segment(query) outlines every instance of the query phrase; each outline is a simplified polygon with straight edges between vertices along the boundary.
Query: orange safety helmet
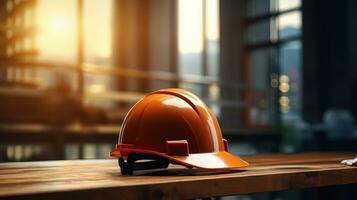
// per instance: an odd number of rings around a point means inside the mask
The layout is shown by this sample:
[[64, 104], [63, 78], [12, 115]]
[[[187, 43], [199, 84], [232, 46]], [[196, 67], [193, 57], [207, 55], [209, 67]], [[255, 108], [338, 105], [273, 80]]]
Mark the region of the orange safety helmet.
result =
[[[190, 168], [198, 168], [204, 170], [225, 170], [249, 166], [249, 164], [237, 156], [233, 155], [228, 152], [228, 144], [226, 140], [222, 138], [222, 134], [216, 118], [203, 101], [193, 94], [182, 89], [170, 88], [156, 91], [149, 94], [135, 104], [127, 114], [120, 130], [118, 143], [116, 147], [110, 154], [110, 156], [119, 158], [119, 163], [122, 174], [132, 174], [134, 170], [157, 168], [166, 168], [169, 163], [180, 164]], [[146, 162], [135, 162], [139, 160], [146, 160]]]

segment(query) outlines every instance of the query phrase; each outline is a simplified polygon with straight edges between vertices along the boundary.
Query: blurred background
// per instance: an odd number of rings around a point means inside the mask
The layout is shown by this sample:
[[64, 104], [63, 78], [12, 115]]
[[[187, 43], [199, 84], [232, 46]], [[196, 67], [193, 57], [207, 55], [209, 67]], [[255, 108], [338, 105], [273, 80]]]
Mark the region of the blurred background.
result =
[[357, 21], [357, 1], [347, 0], [137, 0], [0, 0], [0, 162], [46, 160], [108, 158], [108, 153], [115, 145], [123, 118], [132, 105], [147, 93], [161, 88], [178, 87], [192, 91], [204, 100], [218, 118], [225, 138], [230, 141], [230, 151], [240, 155], [279, 152], [330, 151], [357, 151], [357, 132], [355, 119], [357, 115]]

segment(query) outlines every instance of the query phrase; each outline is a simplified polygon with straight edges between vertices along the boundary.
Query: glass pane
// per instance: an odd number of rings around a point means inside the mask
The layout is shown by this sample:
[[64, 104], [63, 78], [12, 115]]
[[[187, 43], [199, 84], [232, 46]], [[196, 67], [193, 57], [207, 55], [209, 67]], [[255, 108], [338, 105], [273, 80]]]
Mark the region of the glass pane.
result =
[[[206, 36], [205, 40], [206, 44], [206, 52], [207, 56], [206, 59], [207, 75], [214, 78], [219, 79], [219, 0], [206, 0], [206, 17], [205, 15], [206, 21]], [[218, 118], [219, 117], [221, 108], [217, 102], [219, 102], [220, 94], [220, 86], [215, 84], [209, 85], [206, 89], [208, 94], [207, 95], [208, 99], [212, 102], [207, 104]]]
[[279, 39], [282, 39], [295, 36], [299, 36], [301, 33], [301, 12], [299, 11], [295, 11], [297, 12], [290, 12], [286, 14], [284, 14], [278, 17], [279, 33]]
[[247, 30], [246, 37], [247, 43], [253, 43], [266, 42], [270, 41], [273, 37], [274, 34], [271, 28], [272, 21], [269, 18], [268, 20], [260, 21], [249, 26]]
[[301, 0], [279, 0], [278, 7], [279, 5], [279, 11], [282, 11], [290, 9], [297, 8], [301, 6]]
[[42, 0], [38, 2], [37, 12], [36, 15], [38, 31], [37, 38], [37, 45], [40, 53], [39, 58], [41, 60], [57, 61], [74, 63], [76, 62], [77, 40], [77, 35], [76, 10], [77, 6], [76, 1], [68, 0], [58, 0], [48, 1]]
[[202, 22], [203, 10], [203, 4], [202, 0], [193, 1], [185, 0], [179, 0], [178, 5], [178, 10], [179, 38], [178, 44], [179, 48], [179, 72], [181, 75], [186, 74], [202, 74], [202, 61], [203, 39], [202, 35], [203, 33], [203, 26]]
[[[179, 56], [178, 60], [179, 64], [179, 75], [184, 76], [189, 74], [194, 75], [201, 75], [203, 71], [202, 66], [203, 60], [202, 62], [203, 40], [204, 40], [203, 33], [203, 0], [192, 1], [188, 0], [178, 0], [178, 38]], [[201, 94], [202, 88], [197, 85], [190, 84], [184, 83], [180, 83], [180, 87], [194, 92], [199, 95]]]
[[301, 41], [294, 41], [285, 44], [280, 47], [280, 56], [279, 61], [280, 69], [279, 86], [280, 96], [279, 100], [280, 108], [283, 114], [282, 117], [283, 120], [287, 121], [295, 120], [300, 118], [301, 100], [302, 75], [301, 58]]
[[[107, 66], [111, 66], [110, 57], [111, 59], [112, 41], [112, 16], [113, 4], [112, 0], [100, 1], [102, 0], [85, 0], [83, 4], [84, 6], [84, 28], [85, 62], [93, 63]], [[97, 39], [100, 38], [100, 40]]]
[[[111, 67], [112, 43], [112, 13], [113, 4], [112, 0], [100, 1], [102, 0], [84, 0], [84, 10], [83, 8], [84, 16], [83, 20], [84, 22], [84, 49], [85, 62], [100, 65], [104, 67]], [[87, 94], [107, 94], [115, 88], [116, 84], [115, 77], [106, 75], [92, 74], [88, 74], [84, 73], [84, 89]], [[114, 107], [115, 103], [111, 101], [86, 97], [84, 100], [85, 105], [106, 108]]]
[[270, 59], [271, 55], [270, 53], [270, 49], [260, 49], [252, 51], [251, 56], [251, 62], [250, 60], [251, 66], [251, 88], [254, 90], [265, 90], [268, 88], [269, 84], [269, 73]]
[[270, 108], [269, 110], [270, 98], [269, 96], [270, 92], [270, 79], [269, 81], [270, 73], [270, 68], [271, 58], [272, 54], [271, 49], [257, 49], [259, 50], [252, 51], [250, 61], [251, 64], [250, 69], [250, 76], [251, 94], [249, 114], [250, 114], [250, 122], [255, 125], [268, 125], [271, 117]]
[[253, 17], [261, 15], [267, 14], [273, 9], [271, 9], [272, 7], [270, 1], [271, 0], [248, 0], [247, 3], [247, 17]]
[[219, 72], [218, 68], [219, 60], [219, 0], [206, 0], [206, 39], [207, 61], [207, 75], [214, 77], [218, 77], [218, 72]]

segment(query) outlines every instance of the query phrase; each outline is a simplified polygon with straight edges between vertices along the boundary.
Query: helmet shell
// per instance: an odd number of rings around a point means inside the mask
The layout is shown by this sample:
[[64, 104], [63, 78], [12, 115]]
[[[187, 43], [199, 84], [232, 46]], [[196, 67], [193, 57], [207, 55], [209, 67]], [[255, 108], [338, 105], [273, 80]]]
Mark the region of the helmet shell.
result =
[[204, 153], [224, 151], [224, 144], [220, 128], [216, 118], [205, 104], [196, 95], [184, 90], [171, 88], [156, 91], [149, 94], [134, 105], [125, 118], [120, 131], [118, 144], [130, 144], [136, 149], [142, 149], [165, 153], [167, 141], [180, 140], [186, 140], [188, 144], [189, 153]]
[[120, 166], [123, 172], [127, 171], [126, 165], [130, 166], [134, 158], [130, 159], [131, 154], [134, 156], [139, 154], [155, 156], [175, 164], [180, 164], [190, 168], [194, 167], [205, 170], [225, 170], [249, 166], [250, 165], [239, 157], [228, 152], [228, 142], [222, 138], [222, 134], [216, 118], [206, 105], [195, 95], [185, 90], [172, 88], [155, 91], [149, 94], [134, 105], [128, 113], [125, 118], [120, 131], [118, 145], [110, 154], [113, 157], [118, 157]]

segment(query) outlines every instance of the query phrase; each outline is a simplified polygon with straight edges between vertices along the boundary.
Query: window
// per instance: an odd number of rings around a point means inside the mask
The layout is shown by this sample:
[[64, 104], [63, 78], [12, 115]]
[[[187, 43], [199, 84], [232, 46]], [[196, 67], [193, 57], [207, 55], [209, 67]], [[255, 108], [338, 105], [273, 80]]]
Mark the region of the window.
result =
[[300, 120], [301, 98], [301, 44], [301, 31], [302, 27], [301, 18], [301, 0], [246, 0], [245, 55], [248, 61], [245, 67], [249, 70], [250, 76], [248, 83], [250, 89], [247, 96], [247, 102], [250, 102], [246, 111], [249, 117], [247, 126], [272, 126], [279, 123], [280, 119], [284, 121], [296, 120]]
[[[219, 63], [219, 0], [199, 0], [195, 1], [185, 0], [178, 0], [178, 48], [179, 52], [178, 61], [178, 71], [180, 76], [188, 76], [192, 75], [205, 76], [218, 81], [219, 75], [218, 67]], [[219, 115], [219, 107], [218, 103], [219, 95], [219, 86], [216, 84], [210, 84], [206, 85], [198, 84], [185, 83], [181, 82], [179, 87], [187, 89], [204, 98], [216, 115]]]
[[[106, 116], [106, 108], [115, 104], [106, 100], [99, 101], [93, 93], [105, 92], [110, 89], [114, 81], [114, 75], [102, 72], [111, 68], [113, 0], [15, 0], [0, 0], [0, 25], [4, 30], [4, 34], [0, 34], [0, 85], [1, 101], [4, 105], [0, 115], [0, 127], [3, 133], [5, 128], [17, 129], [22, 126], [21, 130], [31, 133], [43, 133], [47, 128], [54, 129], [58, 128], [60, 123], [61, 130], [55, 132], [57, 136], [74, 127], [78, 131], [84, 126], [108, 123]], [[41, 142], [36, 139], [28, 140], [29, 144], [24, 145], [19, 136], [19, 144], [0, 144], [0, 161], [11, 161], [49, 159], [103, 158], [107, 158], [107, 153], [112, 147], [112, 141], [104, 141], [93, 144], [89, 142], [77, 144], [78, 141], [62, 143], [60, 147], [56, 145], [60, 141], [55, 136], [47, 142]], [[83, 97], [78, 91], [79, 85], [83, 85]], [[114, 123], [113, 128], [117, 135], [118, 125]], [[98, 65], [88, 69], [87, 65]], [[79, 79], [79, 74], [83, 75], [83, 79]], [[97, 139], [102, 137], [98, 134]]]
[[32, 88], [37, 87], [39, 83], [36, 79], [36, 71], [32, 68], [25, 68], [14, 61], [30, 62], [36, 58], [38, 54], [35, 44], [36, 33], [35, 20], [36, 1], [32, 0], [24, 1], [18, 1], [2, 0], [0, 3], [0, 53], [0, 88], [6, 91], [8, 86], [15, 86]]
[[[78, 66], [82, 64], [87, 63], [110, 67], [111, 66], [112, 34], [112, 0], [101, 1], [95, 0], [83, 0], [81, 8], [83, 23], [83, 30], [80, 35], [78, 30], [79, 24], [79, 6], [78, 1], [66, 0], [56, 0], [50, 1], [42, 0], [37, 3], [37, 24], [38, 28], [37, 43], [39, 54], [38, 60], [42, 62], [57, 63], [68, 66], [62, 68], [68, 70], [57, 70], [39, 69], [39, 75], [42, 83], [41, 87], [45, 88], [62, 87], [66, 87], [71, 92], [77, 92], [80, 84], [82, 84], [84, 96], [83, 103], [91, 106], [106, 107], [114, 105], [107, 101], [99, 101], [98, 98], [86, 98], [94, 96], [93, 93], [105, 92], [111, 88], [114, 82], [113, 77], [96, 73], [83, 73], [83, 80], [81, 81], [76, 73]], [[78, 45], [83, 45], [82, 49], [83, 57], [79, 60], [79, 52]], [[79, 37], [83, 40], [83, 44], [79, 44]]]

